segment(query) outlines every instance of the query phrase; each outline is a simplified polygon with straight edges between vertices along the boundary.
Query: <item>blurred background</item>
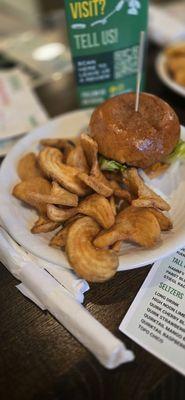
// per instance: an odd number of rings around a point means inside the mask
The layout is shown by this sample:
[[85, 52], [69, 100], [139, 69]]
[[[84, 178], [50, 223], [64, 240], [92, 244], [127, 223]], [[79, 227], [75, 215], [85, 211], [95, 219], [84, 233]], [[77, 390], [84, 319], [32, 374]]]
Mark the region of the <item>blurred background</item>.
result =
[[[27, 73], [33, 86], [38, 86], [51, 79], [59, 79], [61, 74], [68, 73], [72, 70], [71, 60], [66, 31], [64, 4], [64, 0], [0, 0], [0, 68], [8, 68], [17, 65]], [[185, 1], [173, 0], [154, 0], [150, 2], [149, 25], [149, 33], [150, 39], [160, 45], [164, 45], [169, 41], [173, 40], [177, 36], [185, 36]], [[173, 24], [164, 23], [166, 17], [173, 19]], [[43, 48], [48, 44], [53, 44], [52, 46]]]
[[[57, 72], [61, 73], [72, 68], [70, 54], [68, 47], [65, 22], [64, 7], [64, 2], [61, 0], [27, 0], [24, 2], [21, 0], [0, 0], [0, 65], [1, 69], [10, 67], [17, 66], [26, 72], [32, 81], [32, 85], [36, 86], [50, 79], [55, 78]], [[49, 44], [52, 46], [43, 48]]]

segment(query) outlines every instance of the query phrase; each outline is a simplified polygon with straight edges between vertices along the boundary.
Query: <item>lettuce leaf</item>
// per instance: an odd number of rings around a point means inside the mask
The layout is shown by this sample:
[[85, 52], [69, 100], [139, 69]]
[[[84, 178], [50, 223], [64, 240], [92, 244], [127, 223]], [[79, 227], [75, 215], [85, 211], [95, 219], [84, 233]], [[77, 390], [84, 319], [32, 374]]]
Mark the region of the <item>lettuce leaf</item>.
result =
[[[106, 170], [112, 172], [121, 171], [119, 172], [124, 172], [127, 168], [126, 164], [122, 164], [116, 161], [108, 159], [102, 156], [99, 157], [99, 161], [100, 169], [102, 170]], [[178, 160], [184, 160], [185, 162], [185, 141], [181, 140], [179, 140], [173, 151], [164, 161], [166, 163], [170, 164]]]
[[122, 164], [113, 160], [106, 159], [105, 157], [101, 156], [99, 158], [99, 162], [100, 168], [101, 170], [105, 170], [113, 172], [120, 171], [122, 172], [126, 170], [127, 168], [128, 167], [124, 164]]
[[165, 162], [170, 164], [178, 160], [185, 160], [185, 141], [181, 140], [179, 140], [179, 141], [175, 147], [173, 151], [165, 160]]

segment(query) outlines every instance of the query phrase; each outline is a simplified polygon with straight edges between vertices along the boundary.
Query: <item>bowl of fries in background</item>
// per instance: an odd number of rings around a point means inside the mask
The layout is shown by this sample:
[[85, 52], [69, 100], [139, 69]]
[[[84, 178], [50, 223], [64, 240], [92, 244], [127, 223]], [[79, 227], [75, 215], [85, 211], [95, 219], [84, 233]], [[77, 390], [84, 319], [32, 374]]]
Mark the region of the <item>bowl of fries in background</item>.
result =
[[[165, 257], [184, 245], [185, 241], [185, 211], [182, 200], [185, 194], [185, 165], [178, 162], [171, 166], [160, 176], [151, 181], [142, 171], [132, 168], [121, 171], [102, 170], [100, 161], [98, 157], [98, 147], [96, 142], [85, 133], [81, 133], [88, 124], [91, 111], [87, 110], [69, 113], [55, 119], [21, 139], [17, 145], [12, 149], [4, 161], [0, 172], [1, 190], [1, 196], [0, 216], [4, 225], [17, 242], [32, 253], [52, 263], [74, 269], [77, 274], [90, 282], [102, 282], [113, 277], [117, 270], [125, 270], [149, 264], [160, 258]], [[181, 137], [185, 138], [185, 129], [182, 128]]]
[[159, 76], [164, 83], [170, 88], [178, 94], [185, 97], [185, 41], [180, 42], [176, 42], [170, 45], [163, 50], [165, 51], [160, 52], [157, 58], [156, 63], [156, 69]]

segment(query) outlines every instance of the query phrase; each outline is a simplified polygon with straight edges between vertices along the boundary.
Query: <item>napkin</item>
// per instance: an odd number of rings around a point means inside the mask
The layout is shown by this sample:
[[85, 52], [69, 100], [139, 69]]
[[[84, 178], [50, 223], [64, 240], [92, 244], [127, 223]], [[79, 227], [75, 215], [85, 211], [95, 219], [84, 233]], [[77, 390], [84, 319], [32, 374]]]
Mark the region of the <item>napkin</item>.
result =
[[46, 309], [73, 335], [97, 358], [104, 367], [111, 369], [115, 368], [121, 364], [132, 361], [135, 358], [133, 352], [127, 349], [122, 341], [119, 340], [94, 318], [82, 305], [84, 293], [89, 288], [87, 282], [79, 278], [71, 271], [46, 262], [32, 255], [16, 244], [6, 231], [0, 226], [0, 260], [14, 276], [22, 282], [18, 287], [19, 290], [37, 304], [42, 309]]

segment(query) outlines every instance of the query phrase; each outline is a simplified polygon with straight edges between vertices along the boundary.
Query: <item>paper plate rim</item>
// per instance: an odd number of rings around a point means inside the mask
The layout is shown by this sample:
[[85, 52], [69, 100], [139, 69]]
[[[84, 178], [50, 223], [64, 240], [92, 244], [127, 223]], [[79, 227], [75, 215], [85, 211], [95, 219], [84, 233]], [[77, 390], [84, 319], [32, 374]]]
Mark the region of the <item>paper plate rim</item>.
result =
[[[15, 180], [14, 185], [18, 179], [15, 167], [16, 162], [24, 152], [28, 152], [29, 146], [36, 145], [41, 137], [51, 137], [51, 132], [57, 130], [57, 126], [66, 120], [67, 121], [72, 119], [80, 121], [89, 120], [89, 116], [93, 109], [88, 109], [86, 110], [79, 110], [64, 114], [53, 119], [48, 122], [47, 123], [31, 132], [19, 141], [10, 151], [3, 162], [0, 171], [0, 181], [1, 185], [0, 200], [0, 219], [2, 220], [3, 224], [10, 234], [17, 242], [34, 255], [39, 256], [44, 260], [63, 266], [70, 267], [66, 259], [64, 260], [64, 256], [61, 260], [61, 251], [50, 248], [50, 253], [53, 257], [53, 260], [43, 253], [41, 256], [39, 249], [39, 245], [35, 245], [32, 249], [30, 243], [26, 244], [22, 233], [16, 230], [16, 226], [12, 226], [12, 221], [8, 214], [9, 210], [13, 207], [13, 200], [17, 201], [6, 188], [6, 183], [3, 178], [4, 173], [8, 167], [13, 170]], [[176, 233], [175, 238], [173, 235], [159, 247], [154, 249], [141, 251], [140, 256], [132, 254], [124, 256], [120, 256], [120, 262], [119, 271], [127, 270], [151, 264], [156, 261], [170, 255], [178, 249], [184, 246], [185, 240], [185, 229]], [[185, 128], [182, 127], [183, 136], [185, 137]], [[30, 233], [30, 238], [36, 237]], [[54, 137], [57, 134], [53, 133]]]

